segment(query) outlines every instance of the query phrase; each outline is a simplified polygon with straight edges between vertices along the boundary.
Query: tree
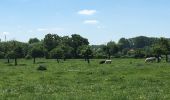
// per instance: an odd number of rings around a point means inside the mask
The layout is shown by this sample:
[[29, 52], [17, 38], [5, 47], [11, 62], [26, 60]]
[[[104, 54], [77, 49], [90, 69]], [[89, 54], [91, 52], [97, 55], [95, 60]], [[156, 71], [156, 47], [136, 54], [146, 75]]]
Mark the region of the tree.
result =
[[112, 56], [118, 52], [118, 47], [115, 42], [111, 41], [107, 43], [107, 44], [103, 49], [108, 56], [108, 59], [112, 58], [110, 57]]
[[71, 46], [73, 49], [73, 54], [74, 58], [77, 58], [78, 56], [77, 51], [79, 47], [85, 45], [89, 45], [88, 39], [84, 38], [79, 35], [75, 34], [73, 34], [71, 38]]
[[4, 52], [0, 51], [0, 59], [4, 58], [5, 56]]
[[90, 46], [93, 52], [93, 58], [99, 58], [97, 59], [101, 58], [99, 59], [106, 58], [106, 54], [104, 52], [102, 48], [104, 48], [105, 45], [92, 45]]
[[6, 57], [8, 61], [8, 63], [10, 63], [10, 59], [14, 59], [15, 57], [15, 53], [12, 51], [6, 53]]
[[51, 58], [57, 59], [58, 64], [59, 62], [59, 58], [60, 60], [63, 56], [64, 52], [61, 47], [56, 47], [58, 48], [54, 48], [54, 49], [50, 51], [50, 54]]
[[168, 62], [168, 55], [170, 52], [170, 45], [168, 40], [164, 38], [160, 38], [158, 44], [157, 42], [154, 46], [154, 52], [156, 55], [159, 63], [160, 61], [159, 57], [162, 55], [165, 55], [166, 57], [166, 62]]
[[139, 48], [140, 49], [135, 49], [135, 58], [144, 58], [145, 56], [144, 50]]
[[89, 64], [90, 63], [90, 59], [93, 55], [93, 52], [91, 48], [89, 47], [91, 46], [85, 45], [83, 46], [82, 46], [79, 48], [80, 52], [80, 54], [83, 58], [84, 56], [85, 62], [86, 60]]
[[153, 57], [154, 55], [154, 50], [152, 49], [155, 49], [151, 46], [146, 46], [144, 49], [145, 57]]
[[7, 50], [5, 56], [7, 59], [9, 64], [9, 59], [14, 59], [15, 61], [15, 66], [18, 64], [17, 59], [19, 58], [23, 58], [24, 56], [24, 52], [22, 43], [15, 41], [10, 41], [9, 43], [11, 44], [7, 46]]
[[161, 46], [162, 52], [166, 57], [166, 62], [168, 62], [168, 54], [170, 54], [170, 45], [168, 40], [164, 38], [160, 38], [160, 43], [159, 41], [160, 44], [159, 45]]
[[55, 48], [57, 46], [61, 43], [61, 39], [58, 35], [54, 34], [47, 34], [44, 39], [44, 46], [47, 50], [48, 52]]
[[0, 51], [4, 53], [4, 58], [6, 58], [8, 63], [9, 63], [9, 58], [7, 58], [8, 53], [12, 51], [13, 49], [13, 42], [11, 41], [7, 42], [0, 42]]
[[29, 55], [29, 50], [32, 49], [28, 47], [31, 45], [33, 44], [31, 44], [25, 43], [27, 44], [23, 44], [22, 47], [23, 53], [23, 57], [21, 58], [23, 58]]
[[153, 50], [154, 50], [155, 55], [156, 55], [157, 60], [158, 64], [160, 62], [160, 58], [159, 58], [161, 55], [163, 51], [162, 50], [160, 45], [155, 45]]
[[33, 58], [33, 63], [35, 64], [36, 61], [34, 60], [38, 57], [43, 57], [44, 55], [43, 49], [40, 47], [33, 47], [31, 51], [31, 55]]
[[124, 38], [121, 38], [118, 43], [119, 47], [119, 48], [121, 51], [126, 48], [130, 48], [130, 44], [128, 39]]
[[40, 40], [36, 38], [32, 38], [28, 40], [30, 41], [28, 43], [30, 44], [40, 42]]
[[67, 45], [62, 45], [61, 48], [63, 51], [63, 56], [64, 62], [67, 58], [71, 58], [72, 54], [73, 48]]
[[139, 36], [137, 37], [128, 39], [128, 40], [130, 44], [131, 48], [143, 48], [147, 46], [151, 46], [156, 43], [158, 42], [158, 38], [149, 37], [143, 36]]
[[17, 58], [22, 58], [23, 56], [23, 49], [20, 43], [21, 42], [18, 42], [14, 40], [12, 42], [12, 46], [11, 50], [12, 48], [11, 52], [14, 54], [15, 66], [17, 66], [18, 65], [17, 60]]
[[62, 43], [60, 44], [65, 45], [66, 45], [71, 47], [72, 39], [68, 36], [65, 36], [61, 37], [61, 41]]
[[17, 58], [21, 58], [22, 56], [22, 52], [23, 52], [21, 47], [19, 46], [18, 46], [14, 48], [14, 54], [15, 66], [17, 65]]

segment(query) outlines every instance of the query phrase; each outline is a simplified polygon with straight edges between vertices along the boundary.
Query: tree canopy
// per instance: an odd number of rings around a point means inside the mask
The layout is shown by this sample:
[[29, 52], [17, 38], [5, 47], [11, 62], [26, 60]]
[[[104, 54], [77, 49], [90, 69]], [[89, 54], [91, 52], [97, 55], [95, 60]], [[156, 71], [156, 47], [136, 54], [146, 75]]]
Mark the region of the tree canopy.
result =
[[15, 59], [17, 65], [17, 59], [20, 58], [34, 58], [34, 64], [35, 62], [35, 58], [44, 57], [50, 59], [61, 59], [65, 60], [71, 58], [83, 58], [87, 60], [87, 59], [94, 58], [107, 58], [109, 59], [113, 57], [127, 57], [142, 58], [152, 56], [158, 56], [165, 55], [167, 63], [169, 59], [167, 55], [170, 55], [170, 39], [166, 38], [158, 38], [141, 36], [127, 39], [128, 38], [121, 38], [117, 43], [113, 41], [109, 41], [108, 43], [99, 45], [90, 45], [88, 39], [81, 36], [77, 34], [73, 34], [70, 36], [60, 36], [56, 34], [52, 34], [50, 33], [46, 35], [45, 35], [44, 39], [40, 40], [36, 38], [33, 38], [29, 39], [28, 43], [21, 42], [13, 40], [5, 42], [4, 41], [0, 42], [0, 58], [2, 59], [6, 58], [9, 62], [10, 59]]

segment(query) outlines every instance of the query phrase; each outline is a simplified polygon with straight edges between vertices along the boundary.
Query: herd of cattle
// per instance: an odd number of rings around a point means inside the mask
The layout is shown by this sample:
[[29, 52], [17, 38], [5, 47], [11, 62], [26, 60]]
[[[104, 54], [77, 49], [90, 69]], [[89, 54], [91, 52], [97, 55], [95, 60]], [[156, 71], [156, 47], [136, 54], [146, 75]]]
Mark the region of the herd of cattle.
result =
[[[152, 62], [156, 62], [156, 59], [158, 58], [154, 57], [149, 57], [145, 59], [145, 63]], [[102, 60], [104, 61], [100, 61], [99, 64], [111, 64], [112, 60]], [[161, 60], [163, 58], [160, 57], [157, 59]]]

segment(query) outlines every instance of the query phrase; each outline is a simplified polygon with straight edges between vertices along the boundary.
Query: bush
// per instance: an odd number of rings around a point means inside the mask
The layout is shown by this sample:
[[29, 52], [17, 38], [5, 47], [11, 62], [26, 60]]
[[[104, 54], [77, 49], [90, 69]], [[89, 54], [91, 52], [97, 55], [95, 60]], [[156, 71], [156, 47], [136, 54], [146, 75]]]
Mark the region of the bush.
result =
[[5, 57], [5, 56], [4, 52], [1, 52], [0, 50], [0, 59], [6, 58]]
[[135, 54], [134, 57], [137, 58], [144, 58], [145, 56], [145, 54]]
[[116, 54], [112, 57], [116, 58], [120, 58], [121, 56], [121, 54]]
[[122, 55], [121, 58], [134, 58], [136, 56], [132, 55]]
[[26, 54], [25, 59], [31, 59], [33, 57], [31, 55], [27, 55]]
[[36, 69], [42, 71], [48, 70], [47, 69], [45, 65], [38, 65], [40, 66]]
[[107, 55], [98, 53], [99, 54], [95, 54], [93, 57], [93, 58], [98, 59], [103, 59], [107, 58]]

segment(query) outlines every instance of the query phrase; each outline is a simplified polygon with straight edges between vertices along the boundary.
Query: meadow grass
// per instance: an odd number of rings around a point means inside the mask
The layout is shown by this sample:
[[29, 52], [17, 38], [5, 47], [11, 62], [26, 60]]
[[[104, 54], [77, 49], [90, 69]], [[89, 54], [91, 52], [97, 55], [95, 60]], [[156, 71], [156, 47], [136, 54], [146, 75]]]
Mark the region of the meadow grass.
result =
[[[157, 63], [144, 63], [144, 59], [113, 59], [111, 64], [104, 64], [100, 65], [99, 62], [100, 60], [93, 59], [89, 65], [83, 60], [68, 60], [64, 62], [58, 64], [56, 60], [37, 59], [38, 63], [34, 64], [32, 60], [18, 59], [19, 66], [13, 66], [13, 63], [7, 64], [5, 60], [0, 60], [0, 99], [3, 100], [170, 100], [170, 64], [165, 62]], [[47, 71], [38, 71], [37, 69], [40, 64], [47, 65]]]

